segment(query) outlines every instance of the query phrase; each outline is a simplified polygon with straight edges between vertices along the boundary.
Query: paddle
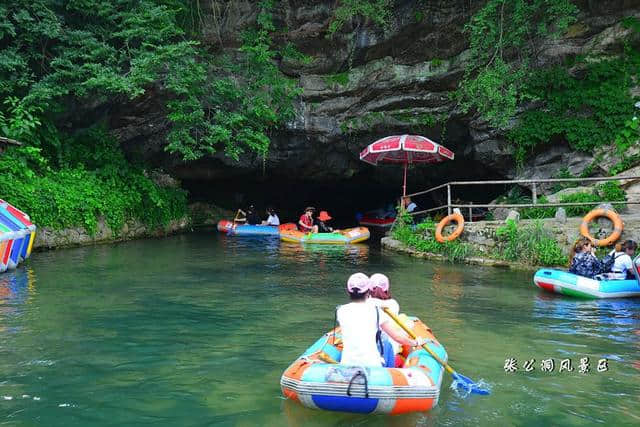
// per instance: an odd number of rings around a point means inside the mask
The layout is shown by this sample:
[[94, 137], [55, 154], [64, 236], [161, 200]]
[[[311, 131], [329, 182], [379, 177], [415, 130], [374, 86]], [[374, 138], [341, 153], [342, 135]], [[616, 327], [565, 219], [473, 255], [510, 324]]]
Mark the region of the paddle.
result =
[[[460, 374], [453, 370], [453, 368], [441, 359], [425, 344], [421, 346], [430, 353], [432, 357], [444, 367], [446, 371], [451, 374], [457, 387], [475, 394], [480, 394], [484, 395], [491, 394], [489, 390], [481, 388], [478, 384], [474, 383], [471, 379]], [[414, 332], [410, 329], [393, 313], [386, 307], [383, 307], [384, 312], [388, 314], [411, 338], [416, 339], [417, 337]]]

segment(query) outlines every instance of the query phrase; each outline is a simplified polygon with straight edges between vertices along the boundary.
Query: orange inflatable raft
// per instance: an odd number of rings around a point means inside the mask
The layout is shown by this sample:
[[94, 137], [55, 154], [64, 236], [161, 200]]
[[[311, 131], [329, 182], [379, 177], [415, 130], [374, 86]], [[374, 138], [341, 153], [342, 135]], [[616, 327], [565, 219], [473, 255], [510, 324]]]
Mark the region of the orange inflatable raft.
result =
[[[399, 414], [418, 411], [428, 411], [437, 405], [444, 372], [443, 367], [423, 348], [409, 349], [405, 348], [406, 361], [402, 367], [397, 368], [348, 366], [339, 364], [342, 350], [342, 341], [339, 327], [319, 339], [286, 369], [281, 378], [280, 384], [284, 396], [310, 408], [346, 412]], [[416, 335], [429, 339], [427, 346], [445, 362], [448, 356], [444, 348], [435, 338], [428, 327], [416, 318], [409, 318], [413, 323], [412, 329]]]
[[287, 242], [300, 243], [323, 244], [349, 244], [358, 243], [369, 239], [370, 235], [368, 228], [364, 227], [356, 227], [329, 233], [306, 233], [296, 230], [282, 230], [280, 233], [280, 239]]

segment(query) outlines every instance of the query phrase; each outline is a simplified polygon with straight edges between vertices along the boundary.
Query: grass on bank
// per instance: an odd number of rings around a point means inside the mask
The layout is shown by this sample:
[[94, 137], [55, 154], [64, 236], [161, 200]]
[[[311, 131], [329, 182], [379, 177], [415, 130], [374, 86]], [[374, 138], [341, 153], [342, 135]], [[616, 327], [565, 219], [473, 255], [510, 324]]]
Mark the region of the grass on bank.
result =
[[[596, 203], [611, 202], [626, 202], [626, 193], [619, 183], [614, 181], [610, 181], [595, 186], [589, 190], [563, 195], [558, 198], [558, 203], [579, 203], [592, 202]], [[557, 209], [556, 207], [530, 207], [519, 209], [521, 219], [534, 219], [553, 218]], [[502, 204], [528, 204], [532, 203], [531, 197], [524, 195], [519, 187], [513, 187], [506, 195], [499, 198], [497, 203]], [[564, 207], [568, 217], [580, 217], [585, 215], [590, 211], [595, 208], [595, 205], [575, 206], [570, 206]], [[617, 210], [625, 209], [626, 203], [613, 203], [613, 207]], [[542, 196], [537, 199], [537, 203], [541, 204], [550, 203], [546, 196]]]
[[[491, 252], [481, 254], [484, 257], [521, 263], [525, 265], [540, 266], [551, 266], [566, 265], [567, 257], [558, 243], [544, 227], [540, 221], [522, 226], [511, 220], [497, 229], [495, 235], [496, 246]], [[439, 243], [435, 238], [435, 230], [436, 224], [430, 217], [413, 227], [410, 216], [405, 214], [399, 216], [393, 231], [393, 238], [418, 251], [442, 255], [450, 262], [459, 262], [476, 255], [480, 255], [479, 251], [470, 243], [464, 242], [458, 239], [451, 242]]]

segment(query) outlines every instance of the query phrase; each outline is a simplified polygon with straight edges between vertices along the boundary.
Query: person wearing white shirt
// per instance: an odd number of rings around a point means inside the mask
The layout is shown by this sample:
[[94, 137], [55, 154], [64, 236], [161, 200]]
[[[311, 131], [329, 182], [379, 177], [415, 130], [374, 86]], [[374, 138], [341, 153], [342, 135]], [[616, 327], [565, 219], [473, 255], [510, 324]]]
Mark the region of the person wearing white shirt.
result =
[[266, 211], [268, 217], [266, 221], [262, 221], [262, 225], [276, 226], [280, 226], [280, 221], [278, 216], [273, 208], [269, 207]]
[[395, 340], [403, 344], [415, 347], [424, 344], [424, 339], [420, 338], [413, 340], [395, 330], [392, 326], [393, 321], [381, 309], [367, 301], [369, 293], [369, 279], [364, 273], [354, 273], [347, 281], [346, 289], [352, 302], [341, 306], [337, 310], [336, 316], [341, 329], [343, 344], [343, 349], [340, 364], [354, 366], [366, 366], [379, 367], [384, 365], [377, 345], [378, 331], [382, 330]]
[[637, 247], [637, 243], [631, 240], [628, 240], [623, 243], [615, 245], [615, 250], [610, 253], [614, 258], [614, 264], [608, 277], [615, 280], [624, 280], [634, 276], [633, 270], [634, 268], [632, 258]]

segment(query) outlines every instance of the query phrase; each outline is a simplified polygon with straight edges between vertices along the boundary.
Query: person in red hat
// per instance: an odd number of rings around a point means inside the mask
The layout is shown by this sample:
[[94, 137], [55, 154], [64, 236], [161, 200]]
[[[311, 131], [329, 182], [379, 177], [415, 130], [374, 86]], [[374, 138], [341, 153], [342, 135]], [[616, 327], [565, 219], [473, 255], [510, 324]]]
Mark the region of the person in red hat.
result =
[[318, 229], [318, 232], [323, 233], [330, 233], [334, 231], [334, 229], [325, 224], [325, 222], [331, 220], [332, 218], [328, 213], [327, 211], [321, 211], [319, 215], [316, 220], [316, 225]]
[[315, 207], [307, 207], [304, 212], [301, 216], [298, 223], [298, 227], [301, 232], [308, 233], [318, 233], [318, 226], [314, 225], [313, 215], [315, 211]]

